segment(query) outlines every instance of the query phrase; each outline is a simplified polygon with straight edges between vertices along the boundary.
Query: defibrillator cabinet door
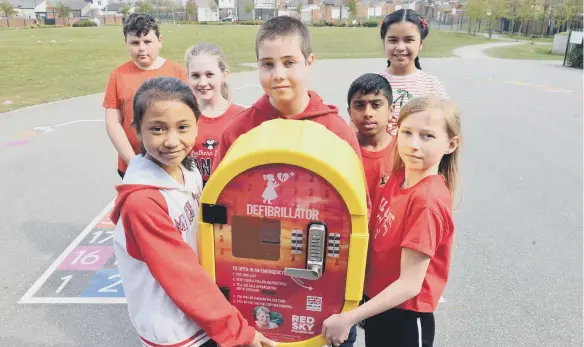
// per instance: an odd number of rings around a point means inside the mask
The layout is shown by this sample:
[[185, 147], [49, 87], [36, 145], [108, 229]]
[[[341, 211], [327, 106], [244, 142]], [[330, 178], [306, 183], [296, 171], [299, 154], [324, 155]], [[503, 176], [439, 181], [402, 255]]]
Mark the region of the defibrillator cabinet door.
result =
[[[212, 240], [203, 241], [200, 247], [203, 259], [212, 259], [212, 264], [206, 263], [218, 286], [229, 300], [251, 324], [268, 337], [291, 346], [321, 346], [323, 341], [319, 337], [324, 319], [348, 308], [346, 290], [348, 274], [354, 277], [355, 286], [352, 291], [352, 307], [356, 306], [361, 296], [367, 245], [365, 208], [352, 215], [346, 200], [330, 180], [323, 177], [328, 170], [321, 169], [321, 175], [310, 169], [319, 165], [319, 154], [306, 155], [304, 160], [285, 158], [286, 154], [293, 157], [294, 148], [278, 152], [278, 141], [286, 141], [286, 135], [277, 136], [278, 126], [271, 130], [268, 125], [246, 143], [235, 143], [231, 157], [231, 166], [226, 156], [225, 168], [216, 172], [218, 178], [211, 177], [205, 189], [222, 188], [220, 192], [203, 192], [202, 218], [213, 221]], [[316, 131], [315, 136], [322, 136], [340, 151], [348, 161], [357, 157], [346, 143], [335, 142], [336, 136], [329, 137], [329, 131], [315, 123], [307, 125], [285, 121], [287, 135], [299, 137], [310, 135], [310, 131]], [[336, 183], [345, 187], [364, 185], [361, 169], [355, 168], [357, 184], [339, 176]], [[263, 139], [271, 134], [280, 140], [270, 143], [267, 150], [253, 149], [257, 145], [253, 140], [257, 138]], [[246, 166], [231, 178], [222, 178], [229, 168], [241, 167]], [[364, 204], [364, 189], [359, 196], [360, 205], [353, 201], [353, 209]], [[212, 241], [213, 257], [209, 257], [206, 248]], [[245, 149], [254, 151], [255, 155], [244, 156]], [[298, 127], [296, 136], [290, 123]], [[335, 163], [327, 165], [333, 172]], [[349, 266], [349, 253], [354, 264]], [[253, 160], [263, 163], [254, 166]], [[263, 152], [265, 159], [257, 159]], [[353, 233], [356, 225], [360, 233]], [[352, 243], [360, 247], [351, 249]], [[241, 159], [237, 165], [239, 155], [247, 160]], [[282, 153], [274, 156], [268, 153]]]
[[227, 207], [227, 224], [215, 226], [215, 265], [216, 283], [224, 292], [232, 304], [236, 306], [250, 322], [254, 322], [259, 330], [280, 341], [300, 341], [319, 334], [323, 320], [333, 314], [341, 312], [345, 301], [345, 289], [349, 240], [351, 225], [347, 209], [336, 190], [320, 177], [305, 169], [289, 165], [271, 164], [254, 168], [234, 178], [220, 194], [217, 204]]

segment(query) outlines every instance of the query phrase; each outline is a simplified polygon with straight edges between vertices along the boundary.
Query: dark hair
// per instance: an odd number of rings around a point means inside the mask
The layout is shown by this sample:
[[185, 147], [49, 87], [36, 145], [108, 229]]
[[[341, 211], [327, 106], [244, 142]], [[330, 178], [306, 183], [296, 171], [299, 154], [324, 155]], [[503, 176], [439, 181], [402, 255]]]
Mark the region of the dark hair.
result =
[[[380, 35], [383, 42], [387, 32], [390, 26], [393, 24], [407, 21], [415, 25], [418, 29], [420, 33], [421, 37], [421, 41], [425, 40], [429, 33], [429, 26], [426, 19], [419, 14], [415, 11], [410, 9], [401, 9], [387, 15], [384, 19], [380, 27]], [[414, 61], [417, 69], [422, 70], [421, 66], [419, 62], [419, 57], [416, 57]], [[387, 62], [388, 63], [387, 68], [391, 65], [389, 58]]]
[[389, 106], [393, 103], [393, 99], [392, 90], [391, 86], [387, 79], [382, 76], [378, 74], [372, 73], [367, 73], [362, 75], [353, 81], [349, 89], [347, 97], [348, 106], [350, 107], [351, 102], [355, 94], [359, 93], [362, 95], [366, 95], [373, 94], [378, 95], [380, 94], [387, 98]]
[[160, 30], [158, 24], [155, 19], [151, 15], [143, 13], [133, 13], [126, 17], [123, 24], [123, 32], [124, 38], [127, 38], [127, 34], [140, 37], [147, 35], [153, 29], [157, 38], [160, 38]]
[[[141, 131], [141, 127], [144, 115], [152, 103], [160, 101], [176, 101], [181, 102], [188, 106], [193, 112], [197, 121], [201, 113], [196, 100], [190, 88], [183, 82], [177, 78], [163, 76], [165, 77], [156, 77], [148, 80], [143, 83], [135, 94], [133, 101], [133, 116], [132, 125], [140, 135]], [[193, 157], [187, 156], [181, 163], [191, 172], [194, 168]], [[146, 150], [141, 143], [141, 148], [142, 154], [146, 154]]]
[[295, 18], [288, 16], [278, 16], [274, 17], [262, 24], [256, 36], [255, 48], [256, 54], [256, 60], [259, 56], [259, 46], [263, 41], [277, 39], [275, 38], [286, 36], [298, 35], [300, 41], [300, 49], [306, 60], [312, 52], [311, 40], [309, 31], [306, 25], [301, 21]]

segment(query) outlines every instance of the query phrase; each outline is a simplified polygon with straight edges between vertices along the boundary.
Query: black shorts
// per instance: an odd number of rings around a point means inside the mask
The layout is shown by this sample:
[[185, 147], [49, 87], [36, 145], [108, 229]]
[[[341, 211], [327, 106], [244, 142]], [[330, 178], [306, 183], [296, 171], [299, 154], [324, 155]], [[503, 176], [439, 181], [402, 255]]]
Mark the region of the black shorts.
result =
[[365, 322], [365, 343], [366, 347], [433, 347], [435, 331], [435, 322], [433, 313], [423, 313], [398, 309], [394, 308], [369, 318]]
[[218, 344], [214, 341], [210, 339], [207, 341], [202, 345], [199, 347], [218, 347]]

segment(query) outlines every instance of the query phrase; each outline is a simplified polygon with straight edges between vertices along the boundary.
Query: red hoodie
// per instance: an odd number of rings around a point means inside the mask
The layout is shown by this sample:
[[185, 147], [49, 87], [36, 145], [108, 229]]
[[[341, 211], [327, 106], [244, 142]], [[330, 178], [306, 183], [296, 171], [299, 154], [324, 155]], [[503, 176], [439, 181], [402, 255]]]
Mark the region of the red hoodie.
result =
[[202, 188], [202, 179], [198, 171], [183, 170], [185, 185], [180, 185], [155, 163], [141, 156], [136, 156], [130, 162], [122, 184], [117, 187], [118, 195], [111, 217], [116, 226], [113, 243], [132, 324], [146, 346], [198, 347], [211, 338], [221, 346], [230, 347], [250, 344], [255, 336], [255, 331], [237, 309], [230, 304], [200, 264], [198, 258], [197, 233], [200, 195]]
[[[269, 97], [265, 94], [248, 109], [240, 113], [225, 127], [213, 164], [213, 171], [214, 171], [237, 138], [266, 121], [278, 118], [298, 120], [309, 120], [321, 124], [341, 138], [350, 144], [362, 162], [361, 151], [355, 132], [351, 128], [338, 114], [338, 107], [324, 104], [322, 99], [315, 91], [309, 91], [310, 100], [305, 110], [300, 114], [290, 117], [286, 117], [269, 102]], [[369, 212], [371, 203], [367, 189], [367, 206]]]

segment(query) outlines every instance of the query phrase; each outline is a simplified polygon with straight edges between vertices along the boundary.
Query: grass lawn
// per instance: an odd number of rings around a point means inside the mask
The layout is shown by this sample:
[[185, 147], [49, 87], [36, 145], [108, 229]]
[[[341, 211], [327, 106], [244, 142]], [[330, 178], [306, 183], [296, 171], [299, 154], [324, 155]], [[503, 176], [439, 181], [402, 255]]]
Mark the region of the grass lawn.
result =
[[484, 51], [485, 55], [496, 58], [513, 59], [547, 60], [559, 60], [563, 59], [563, 55], [551, 55], [552, 44], [535, 44], [525, 43], [519, 45], [504, 47], [491, 48]]
[[[26, 106], [78, 96], [103, 92], [111, 70], [128, 59], [121, 26], [107, 26], [96, 28], [59, 28], [4, 30], [0, 31], [0, 76], [0, 113]], [[254, 42], [257, 26], [165, 25], [161, 29], [163, 40], [161, 55], [182, 63], [184, 52], [190, 45], [202, 42], [212, 42], [222, 48], [228, 56], [233, 72], [247, 69], [237, 64], [255, 62]], [[383, 57], [383, 51], [377, 28], [321, 28], [311, 28], [314, 49], [317, 59], [356, 58]], [[453, 49], [462, 46], [487, 42], [484, 37], [473, 37], [458, 33], [435, 31], [427, 38], [422, 57], [450, 57]], [[3, 105], [5, 100], [10, 100], [13, 104]]]

